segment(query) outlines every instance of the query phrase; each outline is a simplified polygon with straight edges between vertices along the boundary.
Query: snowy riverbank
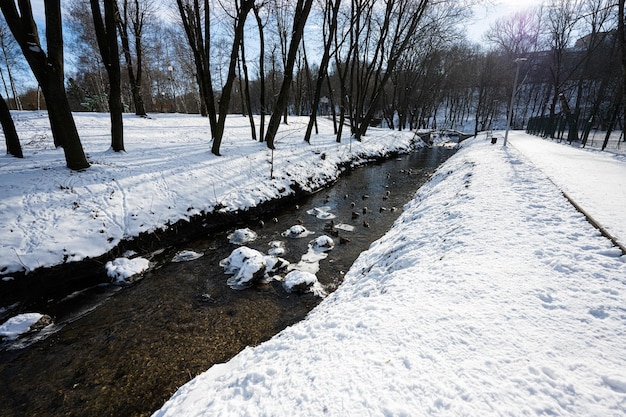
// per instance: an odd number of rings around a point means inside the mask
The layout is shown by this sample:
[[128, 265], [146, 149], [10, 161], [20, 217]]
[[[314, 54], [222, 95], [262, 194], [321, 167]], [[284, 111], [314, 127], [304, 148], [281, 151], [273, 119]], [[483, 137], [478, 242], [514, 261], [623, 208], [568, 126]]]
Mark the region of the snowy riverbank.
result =
[[220, 158], [210, 153], [208, 120], [197, 115], [160, 114], [148, 119], [128, 115], [124, 118], [126, 153], [115, 153], [109, 150], [109, 114], [77, 113], [75, 117], [83, 145], [92, 165], [86, 172], [72, 172], [65, 167], [62, 150], [54, 148], [45, 112], [15, 112], [14, 117], [25, 155], [22, 160], [5, 155], [0, 158], [0, 275], [9, 280], [11, 274], [99, 256], [109, 251], [123, 240], [164, 228], [178, 221], [203, 213], [243, 210], [293, 193], [293, 187], [311, 191], [335, 180], [345, 165], [362, 163], [369, 159], [408, 150], [415, 139], [413, 132], [396, 132], [385, 129], [372, 129], [364, 142], [352, 142], [346, 137], [340, 145], [335, 142], [331, 121], [319, 119], [320, 135], [313, 135], [310, 146], [302, 140], [308, 118], [290, 118], [290, 125], [280, 127], [273, 154], [266, 146], [251, 139], [248, 119], [237, 115], [229, 118]]
[[[571, 186], [567, 193], [577, 195], [575, 176], [550, 172], [550, 178], [523, 152], [524, 144], [536, 147], [564, 146], [514, 132], [509, 148], [491, 144], [483, 138], [468, 141], [417, 194], [390, 232], [362, 254], [345, 277], [345, 282], [304, 320], [259, 346], [247, 348], [226, 364], [216, 365], [181, 388], [154, 416], [180, 416], [229, 415], [270, 416], [487, 415], [623, 415], [626, 411], [626, 349], [624, 342], [626, 323], [626, 257], [595, 229], [562, 195], [559, 187]], [[613, 188], [614, 193], [596, 201], [597, 213], [626, 205], [621, 193]], [[626, 161], [610, 155], [575, 149], [574, 160], [612, 159], [625, 170]], [[612, 231], [625, 222], [623, 212], [603, 226]], [[605, 176], [607, 183], [619, 187], [621, 179], [607, 177], [607, 170], [585, 174]], [[554, 152], [554, 167], [564, 153]]]

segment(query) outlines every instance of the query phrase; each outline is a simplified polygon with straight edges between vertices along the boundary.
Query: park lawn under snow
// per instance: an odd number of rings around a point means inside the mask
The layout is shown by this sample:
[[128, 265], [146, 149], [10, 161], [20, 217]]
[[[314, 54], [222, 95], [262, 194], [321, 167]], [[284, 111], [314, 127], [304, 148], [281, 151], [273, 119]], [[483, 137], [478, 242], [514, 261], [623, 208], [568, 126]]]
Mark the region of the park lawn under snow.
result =
[[[247, 348], [227, 363], [216, 365], [181, 388], [154, 416], [348, 416], [513, 415], [622, 416], [626, 409], [626, 257], [584, 219], [563, 196], [557, 185], [578, 197], [579, 176], [595, 176], [615, 185], [614, 171], [625, 177], [626, 161], [612, 155], [571, 148], [515, 132], [511, 136], [511, 146], [492, 145], [483, 137], [467, 141], [459, 152], [440, 167], [429, 183], [422, 187], [391, 230], [358, 258], [339, 287], [304, 319], [263, 344]], [[609, 219], [608, 230], [624, 224], [626, 199], [616, 184], [604, 198], [595, 201], [597, 218]], [[595, 159], [592, 172], [550, 171], [572, 159], [582, 164]], [[530, 146], [553, 156], [534, 164], [536, 153], [525, 153]], [[601, 217], [605, 211], [623, 208], [617, 217]], [[622, 167], [616, 171], [606, 168], [612, 160]]]
[[[293, 193], [292, 186], [314, 190], [338, 178], [343, 163], [363, 163], [366, 159], [410, 149], [414, 133], [372, 129], [363, 142], [351, 142], [346, 137], [341, 145], [335, 142], [331, 121], [319, 119], [320, 135], [312, 135], [311, 146], [303, 142], [304, 132], [308, 118], [290, 118], [289, 126], [281, 125], [273, 154], [264, 143], [252, 141], [248, 119], [240, 116], [229, 117], [220, 157], [210, 154], [209, 120], [198, 115], [160, 114], [148, 119], [124, 115], [125, 152], [115, 153], [110, 150], [110, 123], [108, 114], [78, 113], [74, 115], [85, 151], [92, 165], [85, 172], [73, 172], [66, 168], [62, 149], [54, 149], [46, 112], [14, 112], [13, 116], [25, 155], [23, 160], [6, 155], [0, 156], [0, 272], [8, 280], [11, 274], [99, 256], [111, 250], [123, 239], [130, 239], [144, 232], [151, 232], [192, 216], [217, 210], [238, 211]], [[139, 270], [143, 268], [111, 265], [113, 270]]]

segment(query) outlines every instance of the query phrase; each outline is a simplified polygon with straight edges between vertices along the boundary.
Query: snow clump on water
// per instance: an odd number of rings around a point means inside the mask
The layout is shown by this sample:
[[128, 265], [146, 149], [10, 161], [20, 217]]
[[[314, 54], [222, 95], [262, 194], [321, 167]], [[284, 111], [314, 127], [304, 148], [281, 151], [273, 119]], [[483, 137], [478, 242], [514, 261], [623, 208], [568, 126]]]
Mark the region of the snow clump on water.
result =
[[270, 249], [268, 250], [268, 254], [271, 255], [276, 256], [283, 255], [286, 251], [285, 245], [284, 242], [280, 241], [273, 241], [269, 242]]
[[283, 287], [288, 293], [297, 292], [302, 293], [311, 292], [317, 296], [324, 298], [327, 294], [318, 280], [316, 274], [319, 269], [319, 262], [328, 256], [327, 252], [333, 249], [335, 244], [332, 238], [326, 235], [322, 235], [310, 241], [308, 246], [308, 250], [306, 254], [302, 255], [300, 262], [294, 265], [290, 266], [291, 271], [285, 277], [283, 283]]
[[246, 243], [251, 242], [257, 239], [257, 233], [248, 228], [241, 229], [237, 229], [232, 233], [228, 235], [229, 241], [234, 244], [242, 245]]
[[300, 293], [311, 292], [315, 295], [323, 298], [326, 294], [315, 274], [306, 271], [294, 270], [286, 275], [283, 282], [283, 288], [289, 293]]
[[303, 226], [301, 225], [294, 225], [282, 233], [282, 236], [292, 238], [301, 238], [315, 233], [316, 232], [310, 231]]
[[291, 268], [296, 270], [303, 271], [315, 274], [319, 271], [319, 262], [328, 257], [328, 252], [334, 248], [334, 242], [332, 238], [326, 235], [322, 235], [317, 238], [310, 241], [308, 247], [307, 253], [303, 254], [300, 261], [294, 266]]
[[117, 258], [112, 261], [107, 262], [105, 265], [108, 277], [112, 278], [112, 283], [116, 285], [127, 285], [139, 279], [136, 275], [140, 274], [149, 268], [149, 261], [144, 258], [138, 257], [133, 259], [123, 258]]
[[322, 235], [315, 239], [310, 242], [311, 247], [316, 250], [325, 251], [323, 252], [328, 251], [334, 248], [334, 242], [332, 238], [326, 235]]
[[267, 283], [273, 279], [273, 274], [277, 273], [287, 267], [289, 264], [286, 260], [273, 256], [269, 256], [249, 247], [243, 246], [232, 251], [228, 258], [223, 259], [219, 264], [224, 268], [225, 274], [234, 275], [227, 280], [227, 284], [233, 289], [243, 289], [248, 288], [257, 283]]

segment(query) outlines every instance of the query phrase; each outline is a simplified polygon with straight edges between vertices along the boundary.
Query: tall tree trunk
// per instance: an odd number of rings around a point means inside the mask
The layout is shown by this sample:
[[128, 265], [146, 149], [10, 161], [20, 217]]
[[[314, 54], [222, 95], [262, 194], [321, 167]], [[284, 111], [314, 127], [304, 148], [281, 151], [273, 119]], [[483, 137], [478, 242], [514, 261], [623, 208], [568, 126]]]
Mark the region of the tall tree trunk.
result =
[[572, 113], [568, 102], [564, 95], [565, 94], [560, 94], [559, 97], [563, 111], [565, 114], [567, 123], [569, 128], [568, 133], [568, 142], [576, 141], [579, 139], [578, 136], [577, 120], [573, 113]]
[[45, 8], [46, 36], [48, 51], [47, 55], [43, 50], [39, 38], [36, 24], [33, 17], [30, 1], [24, 0], [19, 2], [19, 14], [14, 1], [6, 1], [0, 2], [0, 7], [8, 24], [41, 88], [49, 108], [48, 113], [55, 146], [63, 146], [67, 167], [73, 170], [83, 170], [90, 166], [85, 156], [70, 108], [64, 85], [63, 46], [61, 10], [60, 0], [48, 0], [44, 2]]
[[619, 0], [617, 10], [618, 8], [618, 16], [617, 31], [619, 39], [620, 52], [622, 53], [622, 108], [624, 111], [624, 123], [626, 123], [626, 30], [624, 20], [626, 16], [624, 16], [624, 0]]
[[[201, 10], [199, 0], [193, 0], [193, 5], [190, 1], [180, 0], [176, 0], [183, 26], [188, 42], [193, 54], [197, 81], [201, 104], [201, 114], [209, 118], [212, 138], [216, 135], [215, 131], [217, 122], [214, 93], [212, 87], [209, 55], [210, 43], [210, 17], [209, 0], [204, 0], [204, 15]], [[203, 33], [202, 26], [203, 19], [205, 22]]]
[[255, 6], [253, 9], [259, 32], [260, 54], [259, 61], [260, 95], [260, 122], [259, 141], [264, 141], [265, 125], [266, 103], [265, 70], [264, 67], [265, 52], [264, 27], [259, 12], [259, 7]]
[[326, 79], [328, 88], [329, 96], [329, 103], [330, 105], [333, 122], [333, 133], [337, 135], [337, 119], [336, 114], [335, 101], [331, 83], [330, 78], [327, 73]]
[[284, 76], [282, 85], [271, 115], [266, 134], [266, 141], [268, 148], [275, 150], [274, 141], [280, 122], [281, 114], [286, 111], [291, 85], [293, 78], [293, 72], [297, 51], [304, 31], [304, 27], [309, 15], [313, 0], [298, 0], [294, 17], [293, 31], [286, 63], [284, 70]]
[[0, 123], [4, 133], [6, 145], [7, 153], [18, 158], [23, 158], [22, 150], [13, 120], [10, 113], [9, 108], [4, 98], [5, 97], [0, 97]]
[[340, 4], [340, 0], [335, 0], [335, 3], [331, 6], [327, 6], [330, 11], [326, 16], [329, 20], [328, 27], [329, 33], [324, 45], [324, 50], [317, 77], [314, 93], [311, 106], [311, 114], [305, 135], [305, 141], [310, 143], [310, 138], [312, 131], [313, 125], [316, 124], [317, 111], [320, 99], [324, 79], [327, 77], [327, 71], [330, 59], [330, 52], [335, 33], [337, 26], [337, 18]]
[[[12, 95], [16, 111], [17, 110], [23, 110], [21, 102], [15, 86], [15, 80], [13, 74], [11, 70], [11, 66], [9, 62], [9, 58], [7, 52], [7, 45], [4, 44], [5, 39], [2, 39], [2, 43], [1, 47], [8, 78], [11, 91], [11, 95], [10, 96], [5, 82], [5, 89], [7, 96], [7, 100]], [[4, 74], [2, 77], [4, 83]]]
[[234, 30], [234, 37], [231, 52], [230, 61], [227, 78], [222, 89], [222, 94], [220, 98], [218, 108], [219, 112], [219, 116], [213, 140], [212, 153], [219, 156], [226, 118], [228, 113], [231, 96], [232, 87], [234, 83], [236, 65], [240, 42], [243, 42], [245, 21], [248, 14], [254, 4], [254, 0], [244, 0], [238, 12]]
[[[241, 115], [245, 117], [247, 115], [245, 99], [244, 84], [242, 69], [241, 68], [242, 58], [240, 55], [237, 60], [237, 66], [239, 90], [239, 95]], [[243, 45], [243, 42], [240, 44]]]
[[133, 25], [133, 29], [135, 33], [135, 51], [137, 60], [136, 64], [137, 68], [135, 72], [130, 48], [129, 31], [128, 32], [129, 21], [128, 0], [124, 0], [123, 5], [123, 13], [119, 13], [116, 1], [115, 7], [118, 14], [117, 22], [124, 56], [126, 64], [133, 103], [135, 108], [135, 114], [139, 116], [145, 117], [146, 113], [141, 90], [142, 78], [142, 62], [141, 29], [140, 25], [144, 24], [140, 15], [138, 2], [135, 0], [135, 17]]
[[123, 121], [122, 117], [123, 109], [121, 98], [121, 73], [117, 40], [116, 17], [119, 13], [116, 2], [107, 0], [104, 4], [104, 22], [103, 19], [99, 0], [90, 0], [96, 36], [102, 59], [108, 74], [109, 80], [109, 95], [108, 99], [111, 124], [111, 147], [116, 152], [124, 151], [123, 126]]
[[245, 56], [245, 51], [244, 42], [241, 42], [241, 57], [245, 82], [245, 95], [246, 103], [248, 111], [247, 116], [248, 114], [251, 130], [252, 139], [256, 141], [257, 140], [255, 123], [252, 110], [252, 106], [250, 94], [250, 86], [248, 70], [247, 64]]

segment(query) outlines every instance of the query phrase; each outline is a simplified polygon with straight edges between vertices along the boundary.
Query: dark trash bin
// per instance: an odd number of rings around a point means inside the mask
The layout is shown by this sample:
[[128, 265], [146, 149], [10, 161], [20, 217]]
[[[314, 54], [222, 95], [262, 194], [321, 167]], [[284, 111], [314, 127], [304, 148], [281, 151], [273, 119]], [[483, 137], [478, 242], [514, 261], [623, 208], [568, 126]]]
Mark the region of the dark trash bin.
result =
[[491, 144], [496, 144], [497, 140], [497, 137], [492, 137], [491, 140]]

